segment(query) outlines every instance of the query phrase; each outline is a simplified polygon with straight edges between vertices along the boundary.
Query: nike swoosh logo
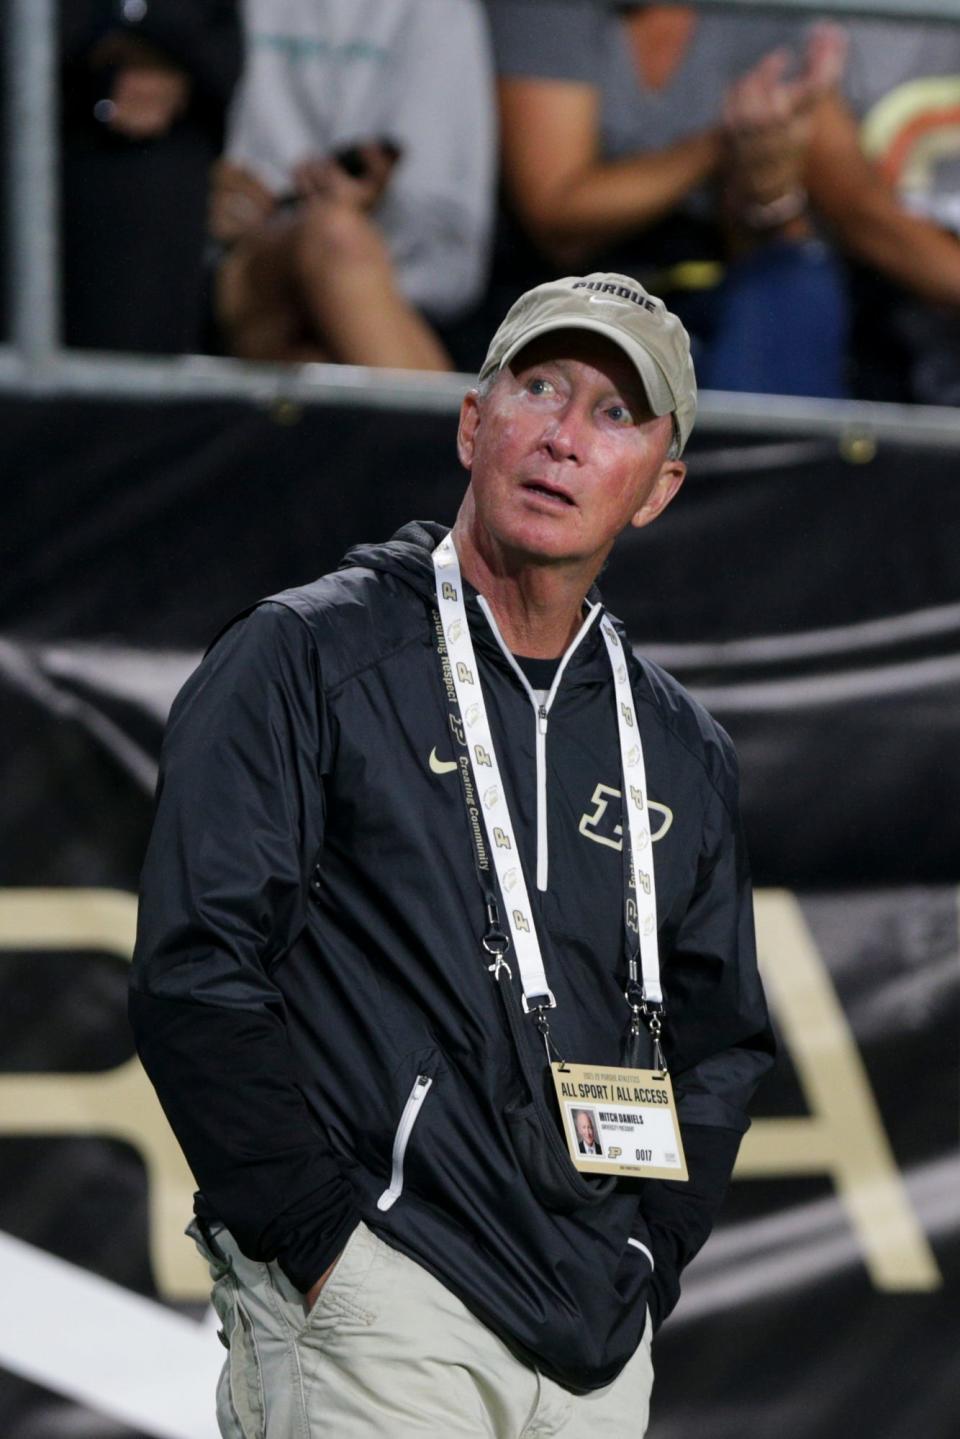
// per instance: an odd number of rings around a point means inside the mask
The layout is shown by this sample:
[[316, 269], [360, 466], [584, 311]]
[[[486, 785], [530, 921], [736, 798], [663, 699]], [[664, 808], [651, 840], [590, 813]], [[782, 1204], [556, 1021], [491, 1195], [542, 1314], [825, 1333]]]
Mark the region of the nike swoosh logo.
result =
[[429, 766], [432, 772], [438, 775], [442, 775], [454, 771], [458, 768], [456, 761], [442, 761], [437, 756], [435, 746], [431, 751], [429, 758]]

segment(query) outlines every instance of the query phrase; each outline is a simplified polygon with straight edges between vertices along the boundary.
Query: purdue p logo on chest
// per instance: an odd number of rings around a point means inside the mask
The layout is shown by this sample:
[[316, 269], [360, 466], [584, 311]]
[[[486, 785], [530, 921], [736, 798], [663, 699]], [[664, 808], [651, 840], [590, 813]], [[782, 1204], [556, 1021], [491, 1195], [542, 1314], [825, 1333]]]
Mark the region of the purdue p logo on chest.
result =
[[[623, 845], [622, 825], [619, 819], [619, 802], [622, 797], [621, 788], [600, 782], [594, 788], [590, 802], [593, 807], [581, 815], [578, 827], [579, 833], [595, 843], [607, 846], [619, 852]], [[673, 824], [674, 812], [668, 805], [647, 799], [646, 807], [650, 813], [651, 824], [650, 843], [656, 843], [665, 837]], [[641, 802], [641, 791], [635, 786], [631, 786], [631, 797], [638, 806]], [[645, 848], [642, 835], [639, 849]]]

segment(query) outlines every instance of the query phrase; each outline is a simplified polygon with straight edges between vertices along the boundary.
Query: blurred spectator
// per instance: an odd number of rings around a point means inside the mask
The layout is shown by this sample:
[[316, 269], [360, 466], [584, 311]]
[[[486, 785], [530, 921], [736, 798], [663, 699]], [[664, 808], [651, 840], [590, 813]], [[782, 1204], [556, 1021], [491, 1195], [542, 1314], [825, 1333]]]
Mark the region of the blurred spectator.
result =
[[254, 359], [309, 360], [430, 369], [450, 368], [450, 359], [433, 326], [456, 319], [474, 303], [486, 279], [495, 157], [492, 77], [484, 15], [476, 0], [245, 0], [248, 65], [231, 117], [226, 159], [218, 168], [212, 196], [211, 229], [225, 249], [217, 279], [217, 314], [228, 348], [234, 354]]
[[65, 338], [68, 345], [105, 349], [166, 353], [200, 349], [205, 311], [206, 200], [209, 168], [221, 149], [224, 113], [242, 64], [236, 0], [60, 0], [60, 46], [62, 89], [62, 228]]
[[701, 383], [718, 388], [836, 396], [845, 393], [846, 299], [841, 267], [811, 226], [803, 181], [806, 151], [816, 109], [843, 69], [843, 40], [835, 26], [813, 30], [799, 58], [783, 47], [801, 34], [795, 22], [666, 5], [606, 4], [588, 0], [489, 0], [498, 70], [506, 197], [527, 234], [554, 271], [587, 266], [635, 273], [682, 315], [693, 334]]
[[849, 108], [836, 97], [822, 105], [810, 144], [807, 184], [812, 198], [832, 226], [837, 242], [864, 265], [857, 271], [856, 374], [858, 392], [869, 398], [910, 399], [930, 403], [960, 404], [960, 26], [859, 21], [848, 26], [851, 43], [845, 90]]

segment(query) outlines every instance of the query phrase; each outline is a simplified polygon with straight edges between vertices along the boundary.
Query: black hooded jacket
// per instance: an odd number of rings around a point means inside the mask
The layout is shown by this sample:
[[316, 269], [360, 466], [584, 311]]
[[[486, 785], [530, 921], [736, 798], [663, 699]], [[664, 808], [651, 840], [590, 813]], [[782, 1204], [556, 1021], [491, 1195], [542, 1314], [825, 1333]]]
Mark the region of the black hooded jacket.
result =
[[[198, 1210], [226, 1223], [250, 1258], [275, 1259], [304, 1292], [336, 1257], [358, 1219], [433, 1273], [520, 1356], [573, 1390], [610, 1383], [639, 1344], [648, 1303], [658, 1324], [677, 1301], [680, 1271], [708, 1236], [746, 1124], [745, 1106], [773, 1051], [756, 965], [748, 868], [738, 823], [736, 763], [727, 736], [671, 677], [643, 660], [630, 668], [653, 813], [667, 1052], [680, 1109], [690, 1182], [619, 1180], [603, 1202], [561, 1213], [544, 1205], [529, 1184], [503, 1113], [524, 1087], [489, 958], [480, 947], [485, 919], [434, 641], [432, 549], [446, 531], [412, 523], [387, 544], [352, 550], [340, 571], [261, 603], [225, 630], [174, 703], [164, 744], [156, 820], [144, 871], [130, 1010], [140, 1053], [199, 1184]], [[545, 812], [537, 782], [536, 711], [472, 593], [466, 605], [494, 736], [553, 994], [552, 1037], [567, 1060], [617, 1065], [626, 1026], [619, 752], [610, 664], [595, 622], [570, 657], [548, 717]], [[531, 1020], [525, 1041], [542, 1067], [543, 1047]]]

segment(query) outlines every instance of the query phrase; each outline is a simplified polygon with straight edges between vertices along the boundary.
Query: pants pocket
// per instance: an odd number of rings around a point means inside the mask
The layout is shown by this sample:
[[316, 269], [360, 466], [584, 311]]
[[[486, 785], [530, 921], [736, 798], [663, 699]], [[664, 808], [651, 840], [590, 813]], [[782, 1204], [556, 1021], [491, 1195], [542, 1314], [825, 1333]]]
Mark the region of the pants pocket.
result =
[[228, 1350], [228, 1356], [219, 1380], [217, 1394], [217, 1415], [223, 1439], [265, 1439], [265, 1416], [262, 1377], [252, 1323], [236, 1293], [236, 1281], [229, 1275], [234, 1290], [228, 1296], [225, 1290], [223, 1308], [214, 1303], [222, 1322]]
[[208, 1264], [213, 1282], [211, 1301], [220, 1321], [218, 1336], [228, 1352], [217, 1386], [217, 1420], [223, 1439], [265, 1439], [265, 1413], [261, 1367], [253, 1325], [240, 1298], [240, 1286], [229, 1254], [218, 1246], [215, 1234], [199, 1225], [195, 1219], [186, 1229]]
[[308, 1315], [297, 1337], [298, 1342], [311, 1349], [322, 1349], [332, 1336], [343, 1328], [362, 1330], [369, 1328], [377, 1318], [376, 1308], [368, 1292], [368, 1283], [375, 1267], [383, 1261], [383, 1244], [361, 1220], [351, 1234], [343, 1251]]

